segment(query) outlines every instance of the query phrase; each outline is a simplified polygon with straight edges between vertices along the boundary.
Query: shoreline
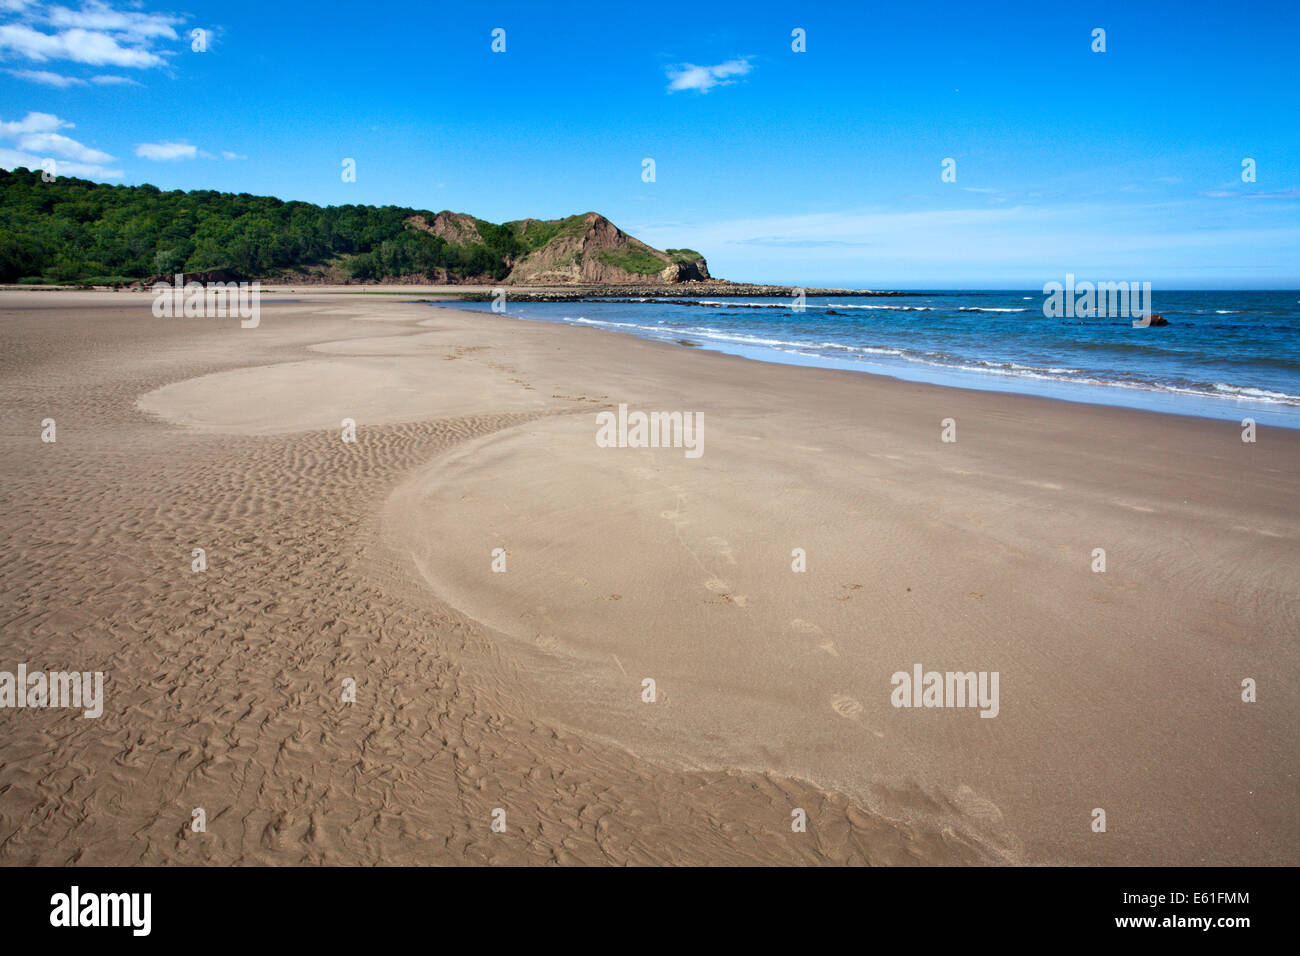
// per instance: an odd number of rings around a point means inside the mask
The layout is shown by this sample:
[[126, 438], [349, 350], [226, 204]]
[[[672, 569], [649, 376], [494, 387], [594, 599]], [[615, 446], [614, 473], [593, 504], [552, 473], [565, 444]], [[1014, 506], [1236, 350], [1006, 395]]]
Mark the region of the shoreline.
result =
[[[892, 365], [879, 361], [839, 360], [781, 349], [721, 342], [686, 342], [687, 337], [704, 338], [688, 330], [681, 331], [682, 340], [668, 341], [627, 329], [543, 317], [509, 316], [524, 321], [553, 323], [629, 335], [640, 340], [672, 345], [676, 348], [736, 356], [769, 365], [833, 369], [940, 387], [1014, 395], [1024, 395], [1077, 404], [1118, 408], [1222, 422], [1237, 421], [1240, 428], [1242, 415], [1262, 425], [1300, 431], [1300, 409], [1287, 405], [1275, 406], [1262, 400], [1174, 392], [1139, 386], [1073, 382], [1061, 379], [1038, 385], [1031, 376], [1004, 375], [932, 366], [933, 371], [901, 364]], [[417, 300], [413, 303], [439, 308], [459, 308], [455, 303]], [[483, 314], [478, 309], [460, 309], [473, 314]]]
[[[1293, 720], [1298, 702], [1292, 636], [1299, 625], [1300, 434], [1261, 426], [1258, 445], [1242, 445], [1238, 428], [1204, 419], [769, 363], [759, 379], [750, 360], [631, 337], [593, 336], [576, 327], [396, 301], [308, 295], [268, 302], [258, 330], [212, 320], [152, 321], [146, 304], [76, 294], [51, 311], [44, 296], [0, 296], [8, 332], [60, 341], [78, 327], [103, 338], [96, 378], [148, 367], [149, 386], [133, 371], [119, 391], [131, 414], [85, 391], [86, 372], [68, 382], [95, 405], [57, 415], [71, 437], [86, 414], [104, 419], [104, 441], [130, 440], [122, 481], [152, 482], [128, 462], [164, 455], [165, 474], [201, 482], [216, 499], [184, 506], [192, 536], [241, 541], [269, 522], [271, 538], [233, 565], [245, 577], [303, 563], [287, 529], [326, 542], [337, 521], [321, 492], [397, 454], [355, 514], [362, 556], [327, 563], [382, 579], [385, 597], [352, 626], [343, 665], [365, 676], [381, 665], [395, 675], [358, 682], [385, 704], [351, 713], [388, 732], [411, 724], [406, 705], [443, 707], [436, 682], [414, 695], [395, 674], [425, 650], [479, 688], [492, 741], [460, 774], [485, 800], [540, 815], [568, 799], [549, 782], [534, 789], [526, 726], [556, 727], [589, 743], [566, 767], [621, 803], [604, 817], [614, 828], [653, 817], [662, 860], [737, 859], [718, 840], [743, 831], [755, 854], [888, 852], [880, 862], [1151, 863], [1296, 863]], [[10, 435], [13, 494], [30, 505], [10, 514], [9, 538], [48, 587], [77, 588], [71, 553], [41, 543], [83, 533], [72, 485], [38, 465], [16, 436], [40, 407], [26, 401]], [[263, 653], [336, 657], [329, 572], [256, 588], [280, 627], [253, 615], [236, 628]], [[204, 678], [230, 647], [198, 638], [218, 610], [242, 599], [214, 578], [172, 680], [201, 697], [256, 687], [254, 717], [277, 703], [275, 663], [239, 653], [244, 676], [227, 691]], [[890, 675], [913, 667], [1001, 673], [999, 714], [892, 707]], [[618, 406], [702, 413], [705, 451], [598, 447], [594, 415]], [[832, 806], [847, 801], [848, 825], [819, 816], [808, 843], [791, 843], [784, 795], [754, 817], [743, 802], [774, 780], [813, 781]], [[666, 817], [647, 779], [718, 773], [702, 816]], [[467, 623], [419, 628], [397, 642], [372, 628], [399, 602], [441, 622], [444, 603]], [[408, 740], [384, 755], [412, 779], [440, 765], [447, 746]], [[337, 838], [352, 787], [336, 775], [317, 828]], [[113, 711], [141, 668], [120, 660], [104, 720], [131, 729], [134, 711]], [[446, 446], [417, 446], [424, 429], [487, 420]], [[301, 751], [329, 776], [337, 730]], [[468, 811], [432, 781], [440, 817]], [[1240, 676], [1260, 680], [1260, 704], [1238, 701]], [[79, 443], [58, 448], [86, 476], [94, 472]], [[1111, 815], [1109, 835], [1091, 833], [1088, 814], [1100, 805]], [[338, 442], [340, 417], [358, 421], [357, 446]], [[578, 840], [582, 828], [557, 811], [555, 831]], [[160, 554], [175, 548], [174, 518], [161, 525]], [[75, 648], [77, 632], [56, 624], [55, 647]], [[110, 628], [130, 625], [132, 610], [101, 613]], [[310, 683], [284, 717], [301, 723]], [[39, 661], [27, 631], [4, 632]], [[643, 677], [658, 680], [656, 703], [641, 700]], [[957, 442], [942, 441], [942, 419], [955, 418]], [[806, 550], [807, 570], [792, 570], [791, 548]], [[1092, 570], [1094, 547], [1107, 549], [1106, 571]], [[491, 569], [496, 547], [506, 550], [508, 572]], [[116, 632], [128, 656], [146, 649]], [[307, 846], [286, 830], [288, 852]]]

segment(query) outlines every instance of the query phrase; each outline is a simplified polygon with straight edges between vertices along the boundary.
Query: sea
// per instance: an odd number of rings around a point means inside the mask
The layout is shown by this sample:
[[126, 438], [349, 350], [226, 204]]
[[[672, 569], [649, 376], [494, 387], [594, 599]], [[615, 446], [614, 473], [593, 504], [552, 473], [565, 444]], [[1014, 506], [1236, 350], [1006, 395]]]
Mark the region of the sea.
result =
[[[1300, 291], [1152, 292], [1152, 307], [1169, 325], [1134, 328], [1132, 317], [1048, 317], [1043, 291], [918, 291], [890, 297], [808, 297], [801, 304], [790, 298], [708, 297], [627, 301], [505, 302], [505, 313], [516, 318], [605, 328], [675, 345], [728, 353], [766, 362], [842, 369], [949, 386], [1029, 394], [1070, 401], [1138, 408], [1153, 411], [1300, 429]], [[458, 308], [491, 310], [491, 303], [457, 303]]]

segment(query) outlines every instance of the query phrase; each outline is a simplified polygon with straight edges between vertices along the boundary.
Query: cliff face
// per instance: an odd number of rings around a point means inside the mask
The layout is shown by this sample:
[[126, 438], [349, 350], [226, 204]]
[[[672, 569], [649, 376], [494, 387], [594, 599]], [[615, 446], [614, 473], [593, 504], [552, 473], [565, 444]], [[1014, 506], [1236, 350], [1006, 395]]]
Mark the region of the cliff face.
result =
[[667, 282], [672, 283], [691, 281], [705, 281], [713, 279], [708, 272], [707, 263], [703, 257], [692, 253], [692, 258], [672, 261], [660, 274], [660, 278]]
[[431, 222], [422, 215], [412, 216], [408, 221], [409, 226], [429, 232], [453, 245], [465, 246], [481, 243], [482, 239], [479, 232], [474, 218], [466, 214], [444, 211], [436, 214]]
[[[558, 220], [526, 219], [504, 223], [502, 227], [514, 239], [510, 254], [505, 257], [510, 270], [504, 282], [511, 284], [545, 285], [552, 284], [669, 284], [710, 279], [706, 259], [691, 250], [658, 250], [623, 232], [605, 217], [593, 212]], [[486, 242], [483, 229], [497, 229], [468, 215], [443, 211], [429, 221], [423, 216], [414, 216], [407, 222], [411, 227], [430, 232], [455, 246], [469, 247]]]

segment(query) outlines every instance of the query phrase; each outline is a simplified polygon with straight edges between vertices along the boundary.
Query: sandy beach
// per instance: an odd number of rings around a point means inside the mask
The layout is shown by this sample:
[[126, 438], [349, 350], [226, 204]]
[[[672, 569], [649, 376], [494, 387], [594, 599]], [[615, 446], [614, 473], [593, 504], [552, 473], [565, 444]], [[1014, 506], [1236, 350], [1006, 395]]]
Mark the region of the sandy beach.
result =
[[[264, 294], [257, 328], [222, 318], [157, 319], [148, 294], [0, 291], [0, 667], [105, 672], [103, 716], [53, 709], [0, 710], [0, 864], [21, 864], [1265, 864], [1300, 864], [1297, 737], [1300, 606], [1300, 431], [1263, 427], [1249, 444], [1236, 423], [917, 384], [850, 372], [766, 364], [599, 331], [411, 303], [409, 296], [278, 290]], [[620, 409], [702, 416], [701, 450], [599, 446], [597, 415]], [[896, 706], [893, 674], [923, 671], [998, 674], [997, 708]], [[43, 420], [57, 422], [57, 441], [42, 442]]]

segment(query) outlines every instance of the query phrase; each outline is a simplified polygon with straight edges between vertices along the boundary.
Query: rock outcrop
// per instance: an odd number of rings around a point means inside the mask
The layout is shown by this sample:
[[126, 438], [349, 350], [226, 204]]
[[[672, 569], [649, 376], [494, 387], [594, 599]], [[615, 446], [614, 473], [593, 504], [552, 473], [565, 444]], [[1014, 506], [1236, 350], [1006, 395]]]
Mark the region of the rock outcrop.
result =
[[[517, 285], [675, 284], [710, 280], [706, 259], [693, 250], [658, 250], [624, 232], [599, 213], [591, 212], [558, 220], [523, 219], [496, 226], [462, 213], [443, 211], [434, 216], [414, 215], [407, 220], [407, 227], [435, 235], [450, 245], [467, 249], [492, 247], [494, 254], [502, 254], [508, 271], [504, 282]], [[436, 280], [449, 282], [449, 277], [430, 276]]]
[[593, 212], [563, 220], [525, 220], [505, 224], [523, 238], [552, 234], [549, 239], [513, 264], [506, 282], [525, 285], [646, 283], [658, 281], [672, 283], [709, 278], [706, 261], [696, 253], [689, 252], [689, 258], [677, 255], [678, 250], [660, 251], [625, 233], [606, 218]]
[[431, 222], [422, 215], [414, 215], [407, 221], [410, 226], [433, 234], [452, 244], [464, 246], [483, 242], [475, 219], [467, 214], [443, 211], [436, 214]]
[[707, 265], [703, 257], [698, 257], [690, 261], [682, 260], [676, 260], [669, 263], [660, 274], [660, 278], [669, 283], [708, 281], [711, 277], [708, 272]]

